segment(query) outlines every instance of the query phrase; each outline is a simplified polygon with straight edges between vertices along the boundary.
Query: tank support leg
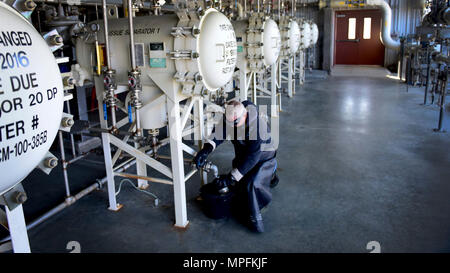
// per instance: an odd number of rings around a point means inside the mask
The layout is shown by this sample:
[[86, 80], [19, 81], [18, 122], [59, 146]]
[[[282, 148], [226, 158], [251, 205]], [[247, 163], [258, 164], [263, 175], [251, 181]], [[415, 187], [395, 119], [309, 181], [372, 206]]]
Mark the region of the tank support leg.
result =
[[170, 140], [170, 148], [172, 168], [175, 209], [175, 227], [184, 228], [188, 225], [186, 203], [185, 181], [183, 160], [182, 139], [182, 133], [180, 113], [180, 106], [178, 101], [173, 101], [170, 97], [167, 100], [167, 107], [169, 120]]
[[281, 93], [283, 89], [282, 82], [282, 60], [280, 57], [277, 64], [278, 65], [277, 82], [277, 83], [280, 89], [280, 91]]
[[[107, 182], [108, 197], [109, 201], [109, 205], [108, 209], [112, 211], [118, 211], [122, 206], [117, 203], [116, 198], [115, 181], [114, 179], [113, 166], [111, 154], [111, 142], [109, 133], [104, 132], [101, 135], [105, 166]], [[96, 77], [95, 80], [96, 91], [97, 100], [99, 105], [102, 105], [103, 103], [104, 86], [103, 81], [100, 77]], [[104, 118], [109, 113], [104, 113], [103, 107], [98, 107], [101, 129], [109, 129], [108, 120]]]
[[293, 88], [293, 71], [292, 66], [293, 68], [292, 62], [293, 58], [289, 58], [288, 61], [288, 95], [291, 99], [293, 96], [294, 91]]
[[297, 83], [296, 78], [296, 54], [294, 54], [292, 58], [292, 62], [291, 66], [292, 71], [293, 91], [293, 95], [297, 94], [296, 93], [296, 81]]
[[31, 253], [29, 242], [26, 225], [24, 217], [23, 209], [22, 205], [20, 205], [10, 211], [6, 205], [5, 208], [8, 223], [9, 230], [14, 253]]
[[428, 104], [427, 103], [428, 91], [430, 86], [431, 70], [431, 52], [428, 48], [427, 50], [427, 73], [425, 86], [424, 97], [424, 105]]
[[105, 166], [107, 179], [107, 184], [109, 203], [109, 207], [108, 209], [113, 211], [117, 211], [122, 207], [117, 203], [116, 198], [116, 194], [115, 185], [111, 155], [110, 138], [108, 133], [102, 133], [102, 140], [104, 155]]
[[[203, 98], [199, 98], [195, 104], [194, 107], [194, 128], [196, 128], [194, 132], [194, 141], [197, 142], [199, 150], [203, 148], [204, 130], [204, 125], [205, 119], [204, 121], [203, 104]], [[201, 181], [201, 185], [205, 185], [207, 182], [207, 172], [206, 172], [202, 170], [199, 173]]]
[[447, 79], [448, 75], [448, 71], [445, 67], [444, 71], [440, 72], [439, 78], [438, 81], [440, 85], [438, 83], [438, 90], [440, 91], [439, 106], [439, 115], [438, 128], [434, 129], [435, 132], [445, 132], [445, 130], [443, 130], [443, 122], [445, 114], [444, 110], [445, 106], [445, 101], [447, 89], [447, 85], [448, 81]]
[[274, 117], [278, 117], [279, 107], [278, 109], [277, 100], [277, 89], [276, 76], [277, 66], [275, 62], [271, 67], [271, 116]]
[[252, 96], [252, 100], [255, 105], [257, 105], [257, 73], [255, 72], [251, 73], [253, 74], [253, 81]]
[[301, 64], [300, 62], [301, 68], [301, 84], [304, 84], [305, 80], [305, 71], [304, 67], [305, 63], [305, 55], [304, 51], [301, 51]]
[[242, 101], [247, 100], [247, 75], [245, 71], [241, 70], [239, 70], [239, 89], [240, 87], [239, 94], [239, 100]]
[[[147, 166], [143, 161], [136, 159], [136, 167], [137, 175], [139, 176], [146, 177], [147, 175]], [[138, 179], [138, 187], [141, 189], [145, 189], [149, 187], [148, 181], [142, 179]], [[140, 148], [140, 145], [136, 143], [134, 144], [135, 148], [138, 149]]]

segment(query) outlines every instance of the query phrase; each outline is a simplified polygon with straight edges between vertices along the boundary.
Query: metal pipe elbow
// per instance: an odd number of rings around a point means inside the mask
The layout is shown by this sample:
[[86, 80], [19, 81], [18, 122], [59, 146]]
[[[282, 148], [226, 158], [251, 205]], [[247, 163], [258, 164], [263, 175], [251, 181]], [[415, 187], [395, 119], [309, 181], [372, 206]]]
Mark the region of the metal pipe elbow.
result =
[[380, 36], [381, 40], [385, 47], [395, 50], [398, 50], [400, 47], [400, 41], [395, 41], [391, 36], [392, 15], [392, 11], [391, 8], [388, 3], [383, 0], [367, 0], [366, 4], [369, 6], [376, 6], [380, 8], [382, 12], [382, 16], [383, 20], [382, 28]]

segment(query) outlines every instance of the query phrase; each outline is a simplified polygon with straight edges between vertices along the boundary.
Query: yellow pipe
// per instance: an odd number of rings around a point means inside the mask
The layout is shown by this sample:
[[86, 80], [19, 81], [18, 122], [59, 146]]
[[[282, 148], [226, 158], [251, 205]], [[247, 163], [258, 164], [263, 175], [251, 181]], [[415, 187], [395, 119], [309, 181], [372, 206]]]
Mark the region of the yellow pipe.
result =
[[101, 59], [99, 46], [98, 41], [95, 41], [96, 54], [97, 64], [97, 75], [101, 75]]

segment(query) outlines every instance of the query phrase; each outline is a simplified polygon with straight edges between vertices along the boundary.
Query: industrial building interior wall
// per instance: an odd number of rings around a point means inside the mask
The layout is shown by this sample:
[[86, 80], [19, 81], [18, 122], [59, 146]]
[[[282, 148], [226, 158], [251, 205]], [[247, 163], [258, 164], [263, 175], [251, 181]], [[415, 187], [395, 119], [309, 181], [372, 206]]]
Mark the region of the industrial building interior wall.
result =
[[313, 54], [314, 58], [312, 69], [323, 69], [322, 65], [323, 61], [323, 49], [324, 43], [323, 45], [324, 22], [324, 11], [320, 9], [317, 5], [310, 5], [312, 3], [318, 2], [313, 0], [305, 0], [301, 1], [297, 1], [296, 16], [300, 18], [304, 18], [312, 21], [316, 23], [319, 29], [319, 37], [318, 41], [315, 46], [310, 49], [316, 54]]
[[[391, 32], [394, 39], [397, 40], [401, 38], [415, 33], [415, 28], [420, 25], [422, 16], [422, 11], [417, 8], [417, 1], [403, 0], [385, 0], [390, 6], [392, 10], [392, 27]], [[321, 26], [321, 38], [317, 46], [321, 46], [321, 50], [317, 57], [324, 61], [321, 68], [329, 71], [333, 65], [334, 47], [334, 18], [335, 14], [333, 8], [326, 8], [311, 14], [317, 14], [319, 28]], [[384, 66], [386, 67], [390, 67], [395, 71], [399, 58], [399, 51], [386, 48]], [[304, 10], [314, 10], [315, 7], [305, 7]]]
[[[422, 12], [421, 10], [414, 8], [414, 1], [406, 0], [385, 0], [390, 6], [392, 10], [392, 28], [391, 33], [396, 36], [392, 38], [398, 39], [401, 37], [406, 37], [411, 34], [415, 34], [415, 28], [421, 24]], [[385, 67], [396, 66], [398, 59], [398, 52], [390, 49], [386, 49], [385, 60]]]

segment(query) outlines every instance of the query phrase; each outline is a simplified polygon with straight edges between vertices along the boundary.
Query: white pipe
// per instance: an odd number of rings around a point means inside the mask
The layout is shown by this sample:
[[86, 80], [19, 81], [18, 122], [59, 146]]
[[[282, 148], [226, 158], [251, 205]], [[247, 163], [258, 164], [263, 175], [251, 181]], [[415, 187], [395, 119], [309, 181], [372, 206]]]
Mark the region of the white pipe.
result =
[[383, 0], [367, 0], [367, 5], [372, 6], [376, 6], [380, 8], [382, 12], [383, 19], [383, 23], [381, 33], [381, 40], [383, 44], [387, 47], [391, 49], [398, 50], [400, 47], [400, 41], [396, 41], [392, 39], [391, 34], [392, 16], [392, 12], [391, 8], [388, 3]]
[[[388, 3], [383, 0], [366, 0], [364, 5], [371, 6], [375, 6], [380, 8], [382, 12], [382, 17], [383, 21], [382, 28], [380, 36], [381, 41], [384, 45], [386, 47], [397, 51], [400, 47], [400, 41], [396, 41], [392, 39], [391, 35], [392, 15], [392, 11]], [[334, 8], [341, 8], [343, 7], [348, 8], [348, 4], [344, 1], [340, 0], [330, 0], [329, 7]], [[324, 6], [323, 4], [320, 6]]]
[[291, 11], [291, 16], [294, 17], [295, 15], [296, 1], [294, 0], [292, 0]]
[[104, 29], [104, 35], [105, 43], [106, 55], [107, 67], [109, 71], [111, 68], [111, 62], [109, 40], [108, 18], [107, 15], [107, 5], [106, 0], [102, 0], [103, 17]]
[[244, 17], [244, 9], [241, 3], [239, 2], [237, 3], [238, 17], [239, 19], [243, 19]]
[[218, 167], [216, 165], [210, 164], [210, 170], [211, 170], [213, 171], [213, 175], [216, 179], [219, 175], [218, 174]]
[[[131, 70], [135, 70], [136, 69], [135, 56], [135, 52], [134, 33], [133, 14], [133, 5], [132, 0], [128, 0], [128, 14], [129, 32], [130, 40], [131, 66]], [[139, 127], [139, 123], [138, 122], [136, 126]]]

